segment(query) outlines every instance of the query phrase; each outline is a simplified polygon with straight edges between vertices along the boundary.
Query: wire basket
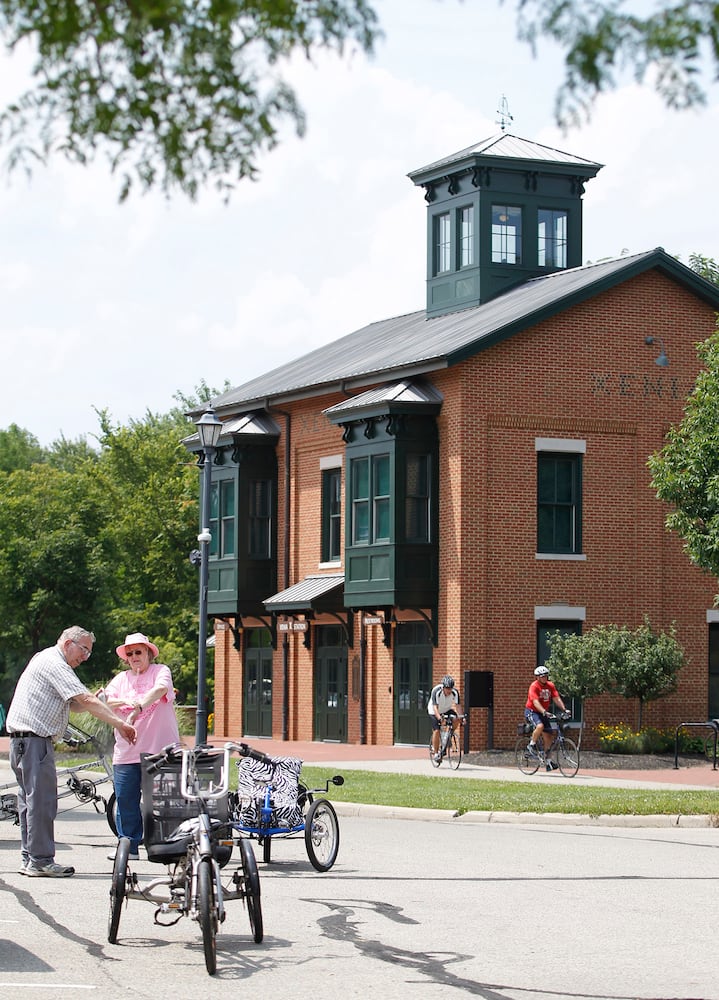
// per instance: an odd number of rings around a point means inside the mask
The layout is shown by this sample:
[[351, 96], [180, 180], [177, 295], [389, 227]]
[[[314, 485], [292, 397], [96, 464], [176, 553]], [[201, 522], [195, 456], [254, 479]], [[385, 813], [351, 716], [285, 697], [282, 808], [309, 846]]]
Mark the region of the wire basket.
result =
[[[181, 787], [182, 757], [178, 755], [166, 762], [152, 765], [152, 774], [148, 769], [145, 755], [141, 755], [142, 773], [142, 788], [144, 839], [146, 846], [166, 842], [181, 823], [198, 815], [198, 802], [183, 797]], [[195, 767], [200, 786], [200, 792], [218, 787], [222, 783], [224, 760], [224, 753], [209, 751], [195, 758]], [[210, 819], [228, 822], [228, 795], [219, 798], [204, 799]]]

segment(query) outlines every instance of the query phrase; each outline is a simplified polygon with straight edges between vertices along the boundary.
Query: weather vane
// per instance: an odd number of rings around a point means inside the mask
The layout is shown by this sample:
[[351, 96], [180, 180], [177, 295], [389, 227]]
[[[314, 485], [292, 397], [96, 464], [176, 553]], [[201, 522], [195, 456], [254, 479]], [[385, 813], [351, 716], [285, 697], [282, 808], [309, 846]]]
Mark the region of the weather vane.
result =
[[496, 113], [499, 117], [495, 120], [500, 126], [502, 131], [505, 131], [508, 126], [513, 122], [513, 116], [510, 114], [507, 100], [504, 94], [503, 94], [500, 101], [499, 108]]

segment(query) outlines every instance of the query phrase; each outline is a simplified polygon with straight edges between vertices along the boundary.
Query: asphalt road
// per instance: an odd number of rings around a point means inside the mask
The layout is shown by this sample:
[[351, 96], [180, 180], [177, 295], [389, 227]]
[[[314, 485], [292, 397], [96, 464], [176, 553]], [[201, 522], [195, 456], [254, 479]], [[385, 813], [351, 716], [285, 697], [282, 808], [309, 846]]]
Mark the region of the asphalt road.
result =
[[[332, 871], [322, 876], [310, 867], [302, 839], [274, 843], [272, 865], [260, 864], [265, 940], [256, 946], [242, 901], [231, 901], [218, 941], [218, 972], [210, 978], [205, 970], [199, 925], [184, 917], [172, 928], [154, 925], [152, 904], [132, 899], [122, 915], [117, 946], [107, 943], [112, 837], [105, 819], [84, 805], [58, 819], [59, 860], [76, 866], [77, 876], [66, 880], [30, 879], [18, 873], [18, 828], [0, 822], [0, 998], [34, 1000], [68, 995], [109, 1000], [125, 995], [152, 1000], [168, 997], [190, 1000], [207, 997], [360, 998], [376, 995], [423, 1000], [445, 986], [445, 997], [466, 995], [493, 1000], [554, 1000], [558, 998], [656, 1000], [719, 1000], [713, 932], [713, 910], [719, 886], [719, 829], [634, 829], [481, 824], [342, 816], [340, 855]], [[158, 867], [143, 861], [133, 866], [143, 880], [159, 873]]]

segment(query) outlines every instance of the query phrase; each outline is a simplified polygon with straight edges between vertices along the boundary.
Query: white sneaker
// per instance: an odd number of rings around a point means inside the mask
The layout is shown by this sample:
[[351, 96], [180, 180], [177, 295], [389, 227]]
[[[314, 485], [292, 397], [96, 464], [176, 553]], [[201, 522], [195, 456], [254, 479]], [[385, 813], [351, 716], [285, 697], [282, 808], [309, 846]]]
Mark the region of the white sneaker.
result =
[[28, 864], [25, 868], [25, 875], [32, 877], [47, 877], [58, 878], [71, 877], [76, 872], [73, 866], [63, 866], [52, 862], [42, 866], [37, 866], [32, 863]]

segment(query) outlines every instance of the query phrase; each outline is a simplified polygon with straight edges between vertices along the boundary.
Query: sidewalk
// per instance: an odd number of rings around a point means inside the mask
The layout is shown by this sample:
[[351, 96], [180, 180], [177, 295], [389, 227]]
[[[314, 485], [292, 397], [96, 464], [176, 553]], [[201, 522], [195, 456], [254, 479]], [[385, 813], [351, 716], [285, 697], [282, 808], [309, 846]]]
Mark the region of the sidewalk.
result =
[[[273, 756], [291, 756], [300, 758], [304, 763], [326, 767], [330, 770], [371, 770], [383, 772], [508, 781], [569, 780], [576, 784], [598, 784], [612, 787], [645, 788], [650, 789], [662, 785], [683, 789], [705, 790], [710, 787], [719, 790], [719, 769], [714, 770], [711, 764], [674, 767], [674, 757], [668, 758], [667, 767], [653, 770], [586, 770], [580, 767], [579, 773], [572, 779], [565, 779], [557, 772], [550, 774], [539, 772], [531, 776], [524, 775], [515, 768], [494, 766], [473, 766], [463, 762], [457, 771], [450, 770], [444, 762], [439, 768], [431, 767], [426, 747], [406, 746], [376, 746], [314, 741], [283, 741], [253, 737], [237, 737], [234, 741], [248, 743], [256, 749]], [[0, 736], [0, 762], [7, 762], [9, 754], [9, 738]], [[221, 745], [226, 741], [221, 739], [211, 739], [212, 744]]]

